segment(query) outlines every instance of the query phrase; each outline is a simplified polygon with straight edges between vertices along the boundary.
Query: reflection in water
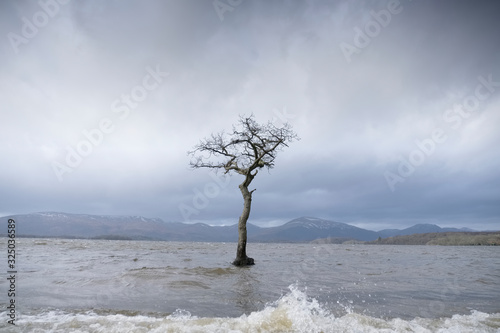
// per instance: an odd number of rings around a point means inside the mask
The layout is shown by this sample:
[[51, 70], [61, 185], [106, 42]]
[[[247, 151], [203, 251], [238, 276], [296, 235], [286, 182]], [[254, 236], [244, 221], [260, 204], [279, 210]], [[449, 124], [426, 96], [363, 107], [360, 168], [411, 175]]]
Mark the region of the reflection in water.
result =
[[235, 268], [237, 272], [236, 276], [237, 276], [236, 280], [231, 288], [234, 293], [233, 299], [236, 306], [240, 309], [242, 313], [248, 314], [258, 309], [261, 302], [261, 298], [259, 294], [255, 291], [260, 289], [256, 286], [260, 283], [255, 274], [254, 271], [256, 267], [254, 266], [247, 267], [241, 267]]

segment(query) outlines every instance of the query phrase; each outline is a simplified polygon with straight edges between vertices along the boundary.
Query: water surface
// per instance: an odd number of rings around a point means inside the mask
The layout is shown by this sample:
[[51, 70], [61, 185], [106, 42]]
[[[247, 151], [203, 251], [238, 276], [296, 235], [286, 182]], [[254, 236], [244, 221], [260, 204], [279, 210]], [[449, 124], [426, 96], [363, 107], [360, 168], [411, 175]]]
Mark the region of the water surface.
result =
[[[62, 325], [61, 332], [68, 329], [66, 322], [91, 329], [92, 323], [106, 327], [105, 331], [120, 330], [123, 321], [130, 324], [130, 331], [139, 331], [137, 325], [156, 327], [161, 331], [183, 327], [188, 331], [205, 330], [202, 319], [225, 333], [231, 327], [237, 331], [272, 331], [277, 327], [288, 327], [287, 331], [302, 331], [300, 322], [305, 332], [318, 325], [318, 331], [335, 332], [334, 327], [353, 321], [355, 326], [344, 326], [346, 332], [357, 325], [360, 331], [385, 326], [390, 331], [405, 331], [414, 324], [432, 332], [434, 326], [444, 330], [447, 325], [476, 325], [474, 331], [497, 332], [500, 324], [500, 247], [387, 246], [316, 244], [248, 244], [248, 253], [257, 261], [255, 266], [238, 268], [231, 265], [237, 247], [232, 243], [205, 243], [40, 239], [18, 239], [17, 248], [17, 300], [18, 326], [42, 331]], [[1, 306], [5, 310], [7, 280], [2, 278], [0, 285], [3, 294]], [[271, 324], [266, 328], [259, 326], [267, 321]], [[8, 327], [4, 318], [0, 327]]]

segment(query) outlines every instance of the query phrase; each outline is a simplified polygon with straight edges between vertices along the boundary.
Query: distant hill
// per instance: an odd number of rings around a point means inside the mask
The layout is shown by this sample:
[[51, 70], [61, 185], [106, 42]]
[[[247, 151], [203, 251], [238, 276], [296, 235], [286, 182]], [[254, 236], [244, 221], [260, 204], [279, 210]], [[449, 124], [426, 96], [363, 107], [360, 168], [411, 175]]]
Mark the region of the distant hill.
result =
[[[138, 240], [160, 240], [183, 241], [237, 241], [237, 232], [235, 227], [214, 227], [201, 223], [194, 224], [174, 223], [167, 223], [160, 219], [145, 218], [140, 216], [122, 216], [100, 215], [73, 214], [54, 212], [37, 213], [11, 216], [0, 218], [0, 222], [13, 217], [16, 221], [16, 235], [21, 236], [50, 237], [90, 238], [113, 239], [124, 238]], [[253, 226], [248, 225], [249, 230], [253, 230]]]
[[[12, 218], [16, 219], [16, 233], [18, 237], [48, 237], [149, 240], [185, 241], [224, 242], [236, 242], [238, 235], [236, 224], [229, 226], [212, 226], [202, 223], [190, 224], [174, 222], [168, 222], [155, 218], [146, 218], [139, 216], [123, 216], [72, 214], [56, 212], [43, 212], [10, 216], [0, 218], [0, 223], [6, 224], [7, 219]], [[435, 225], [423, 224], [400, 230], [384, 230], [380, 232], [376, 232], [337, 222], [311, 217], [301, 217], [277, 227], [263, 228], [247, 223], [248, 237], [249, 242], [330, 242], [341, 243], [345, 242], [372, 241], [392, 235], [392, 237], [412, 233], [421, 233], [459, 231], [460, 229], [441, 228]]]
[[376, 232], [360, 228], [343, 223], [336, 222], [310, 217], [302, 217], [293, 220], [281, 226], [269, 228], [261, 228], [260, 233], [249, 237], [249, 240], [265, 242], [305, 242], [323, 238], [335, 238], [365, 240], [365, 241], [377, 239], [378, 235]]
[[365, 244], [390, 245], [450, 245], [454, 246], [475, 245], [500, 245], [500, 232], [443, 232], [439, 233], [428, 233], [396, 236], [369, 242]]
[[406, 235], [429, 233], [455, 232], [459, 232], [474, 231], [466, 228], [459, 229], [455, 228], [442, 228], [436, 225], [432, 224], [417, 224], [413, 226], [402, 230], [394, 229], [388, 229], [382, 230], [378, 232], [379, 236], [383, 238]]

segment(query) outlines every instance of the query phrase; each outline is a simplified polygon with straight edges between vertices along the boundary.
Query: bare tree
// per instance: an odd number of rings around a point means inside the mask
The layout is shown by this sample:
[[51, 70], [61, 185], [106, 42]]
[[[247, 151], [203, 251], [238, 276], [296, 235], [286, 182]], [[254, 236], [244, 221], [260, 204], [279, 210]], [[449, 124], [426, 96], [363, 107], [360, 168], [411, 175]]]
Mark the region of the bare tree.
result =
[[288, 147], [288, 143], [299, 138], [288, 123], [280, 127], [276, 127], [272, 122], [262, 125], [257, 123], [252, 115], [248, 117], [240, 116], [238, 127], [233, 126], [232, 133], [228, 135], [224, 132], [213, 134], [208, 138], [201, 140], [199, 144], [195, 146], [193, 151], [187, 153], [194, 157], [190, 164], [192, 168], [212, 168], [218, 170], [222, 170], [226, 173], [232, 171], [245, 176], [244, 181], [239, 185], [244, 201], [244, 207], [238, 223], [238, 232], [239, 236], [236, 257], [232, 264], [238, 266], [253, 265], [255, 260], [246, 256], [247, 231], [246, 224], [250, 214], [252, 195], [255, 189], [251, 190], [247, 189], [261, 167], [269, 169], [274, 168], [274, 161], [278, 152], [284, 147]]

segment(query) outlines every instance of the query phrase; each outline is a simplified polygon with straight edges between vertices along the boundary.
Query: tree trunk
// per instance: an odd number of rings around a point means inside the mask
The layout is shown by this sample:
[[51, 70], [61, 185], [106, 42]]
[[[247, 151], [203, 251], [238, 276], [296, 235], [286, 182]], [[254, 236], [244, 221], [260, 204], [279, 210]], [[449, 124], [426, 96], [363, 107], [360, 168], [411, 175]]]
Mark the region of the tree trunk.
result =
[[239, 234], [236, 258], [233, 262], [233, 265], [238, 266], [254, 265], [254, 259], [247, 257], [246, 253], [247, 233], [246, 224], [250, 214], [252, 195], [252, 191], [248, 190], [247, 180], [245, 182], [239, 185], [240, 190], [242, 193], [244, 201], [244, 208], [242, 214], [239, 219], [238, 230], [238, 234]]

